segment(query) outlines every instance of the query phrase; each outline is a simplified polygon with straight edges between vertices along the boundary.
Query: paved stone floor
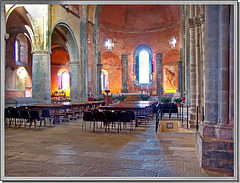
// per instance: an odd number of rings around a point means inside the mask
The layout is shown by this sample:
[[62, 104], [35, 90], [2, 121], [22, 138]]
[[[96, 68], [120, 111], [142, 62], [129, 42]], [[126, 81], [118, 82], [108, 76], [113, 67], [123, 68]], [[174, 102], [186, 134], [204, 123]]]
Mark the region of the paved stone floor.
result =
[[46, 127], [41, 129], [32, 127], [31, 129], [23, 127], [22, 128], [14, 127], [5, 129], [5, 178], [18, 177], [49, 177], [63, 177], [67, 178], [72, 177], [76, 178], [83, 177], [98, 177], [99, 179], [103, 177], [113, 177], [120, 178], [124, 177], [139, 178], [150, 178], [157, 177], [161, 179], [161, 177], [179, 178], [190, 177], [194, 178], [199, 177], [202, 179], [210, 177], [229, 177], [233, 176], [231, 172], [226, 171], [222, 172], [215, 172], [201, 169], [196, 158], [194, 150], [195, 137], [194, 132], [190, 133], [173, 133], [159, 132], [155, 133], [155, 124], [154, 120], [139, 127], [131, 133], [126, 129], [118, 133], [113, 129], [106, 133], [103, 129], [98, 128], [96, 132], [92, 132], [89, 127], [82, 131], [82, 120], [78, 119]]

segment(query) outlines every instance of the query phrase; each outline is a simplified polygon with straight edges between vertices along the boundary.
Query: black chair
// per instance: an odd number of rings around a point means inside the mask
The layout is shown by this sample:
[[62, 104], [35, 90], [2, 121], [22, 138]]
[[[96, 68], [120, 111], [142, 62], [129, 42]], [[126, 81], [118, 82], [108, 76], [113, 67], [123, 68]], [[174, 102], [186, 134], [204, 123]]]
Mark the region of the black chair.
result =
[[121, 123], [123, 123], [123, 127], [126, 126], [127, 123], [130, 123], [130, 132], [134, 130], [132, 130], [133, 128], [133, 123], [131, 119], [131, 116], [129, 112], [120, 112], [120, 116], [118, 128], [118, 133], [119, 131], [119, 126], [120, 128], [120, 132], [121, 130]]
[[171, 117], [172, 112], [173, 113], [177, 113], [177, 119], [178, 117], [178, 109], [177, 104], [172, 103], [170, 104], [169, 115], [169, 120]]
[[107, 131], [107, 126], [109, 131], [110, 130], [109, 127], [110, 123], [112, 123], [112, 129], [115, 125], [115, 123], [119, 121], [118, 116], [119, 115], [115, 112], [107, 111], [105, 111], [106, 121], [105, 131]]
[[[44, 127], [46, 127], [47, 120], [49, 120], [50, 125], [51, 127], [51, 122], [52, 120], [54, 125], [55, 124], [54, 120], [54, 116], [52, 116], [50, 110], [46, 108], [43, 108], [42, 111], [42, 117], [44, 120]], [[41, 122], [40, 125], [41, 127]]]
[[[21, 123], [21, 119], [20, 110], [17, 108], [11, 108], [10, 113], [11, 117], [13, 118], [15, 122], [15, 127], [17, 124], [17, 122]], [[11, 126], [11, 122], [9, 126], [10, 128]]]
[[97, 122], [101, 122], [101, 130], [103, 126], [103, 123], [105, 127], [106, 124], [105, 119], [106, 121], [105, 114], [104, 112], [100, 112], [96, 110], [94, 112], [94, 116], [96, 124], [96, 129], [97, 127]]
[[[131, 120], [134, 124], [134, 120], [136, 120], [136, 117], [134, 111], [125, 111], [128, 112], [130, 114]], [[136, 127], [137, 125], [134, 126]], [[135, 129], [136, 129], [136, 128], [135, 128]]]
[[[86, 128], [86, 122], [90, 122], [90, 129], [91, 127], [91, 123], [93, 123], [95, 125], [94, 113], [91, 111], [85, 111], [83, 114], [83, 118], [82, 129], [83, 131], [83, 126], [85, 122], [85, 130]], [[93, 127], [93, 132], [95, 130]]]
[[[25, 124], [25, 128], [27, 124], [28, 123], [29, 123], [31, 119], [30, 110], [26, 109], [27, 108], [23, 108], [20, 110], [20, 114]], [[19, 128], [21, 125], [20, 123]]]
[[33, 121], [34, 123], [35, 129], [37, 125], [37, 121], [40, 121], [39, 129], [40, 128], [43, 118], [41, 116], [39, 109], [32, 109], [30, 113], [31, 117], [29, 128], [31, 128], [32, 124]]
[[166, 104], [163, 104], [160, 111], [161, 116], [161, 120], [163, 116], [165, 113], [168, 113], [170, 118], [170, 111], [169, 113], [170, 108], [170, 104], [168, 103], [164, 103]]
[[9, 108], [5, 108], [5, 125], [7, 125], [7, 120], [8, 118], [8, 122], [11, 127], [12, 118], [11, 116], [10, 109]]

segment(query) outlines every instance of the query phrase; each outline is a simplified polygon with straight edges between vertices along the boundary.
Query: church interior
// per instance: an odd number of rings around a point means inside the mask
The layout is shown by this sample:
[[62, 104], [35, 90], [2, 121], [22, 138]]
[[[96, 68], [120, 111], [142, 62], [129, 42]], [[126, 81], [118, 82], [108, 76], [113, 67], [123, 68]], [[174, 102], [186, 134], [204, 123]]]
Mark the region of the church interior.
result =
[[[205, 4], [138, 3], [120, 4], [80, 4], [76, 3], [72, 4], [1, 4], [4, 11], [2, 27], [3, 32], [1, 65], [2, 75], [2, 106], [10, 109], [15, 101], [15, 108], [26, 106], [31, 107], [31, 101], [40, 106], [60, 106], [93, 101], [101, 105], [98, 109], [106, 110], [110, 107], [120, 106], [124, 109], [140, 101], [140, 107], [148, 102], [150, 113], [157, 109], [164, 99], [170, 99], [179, 90], [181, 102], [178, 106], [179, 117], [162, 114], [160, 108], [150, 117], [145, 115], [146, 124], [136, 123], [137, 128], [129, 131], [121, 132], [121, 121], [115, 124], [120, 126], [120, 131], [106, 132], [107, 128], [98, 133], [94, 133], [89, 129], [83, 130], [85, 112], [91, 111], [86, 107], [77, 112], [79, 118], [42, 127], [38, 119], [37, 125], [27, 127], [23, 117], [14, 123], [14, 117], [7, 117], [6, 111], [1, 110], [1, 122], [3, 148], [2, 181], [22, 177], [72, 177], [116, 177], [120, 179], [124, 177], [200, 177], [208, 178], [221, 177], [235, 180], [237, 176], [237, 134], [235, 106], [236, 97], [236, 39], [236, 2]], [[178, 121], [182, 128], [187, 125], [186, 133], [160, 132], [161, 127], [169, 128]], [[139, 136], [150, 139], [138, 141]], [[159, 152], [173, 155], [171, 156], [159, 155]], [[65, 109], [69, 112], [67, 107], [60, 109], [56, 107], [55, 111]], [[111, 121], [109, 126], [116, 129]], [[62, 118], [57, 113], [55, 119]], [[160, 124], [159, 129], [155, 128], [156, 124]], [[124, 152], [129, 151], [125, 159]], [[43, 113], [43, 107], [38, 110]]]

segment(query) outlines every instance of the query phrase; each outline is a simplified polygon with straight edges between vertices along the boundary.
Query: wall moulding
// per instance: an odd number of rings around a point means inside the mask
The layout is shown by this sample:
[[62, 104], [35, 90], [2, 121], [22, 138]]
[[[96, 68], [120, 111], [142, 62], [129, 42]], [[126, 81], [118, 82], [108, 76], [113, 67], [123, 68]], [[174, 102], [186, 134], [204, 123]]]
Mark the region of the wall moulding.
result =
[[42, 50], [34, 50], [36, 51], [32, 51], [31, 54], [38, 55], [49, 55], [53, 52], [50, 51]]
[[69, 61], [69, 64], [72, 65], [80, 65], [80, 61]]

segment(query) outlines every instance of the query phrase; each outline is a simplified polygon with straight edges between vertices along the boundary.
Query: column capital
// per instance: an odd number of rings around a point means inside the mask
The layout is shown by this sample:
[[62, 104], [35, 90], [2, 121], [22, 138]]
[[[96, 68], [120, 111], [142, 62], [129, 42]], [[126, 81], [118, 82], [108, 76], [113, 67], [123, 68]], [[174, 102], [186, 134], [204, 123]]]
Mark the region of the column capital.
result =
[[122, 53], [121, 58], [127, 58], [128, 56], [128, 54], [123, 54]]
[[189, 28], [194, 28], [194, 19], [193, 18], [189, 18], [188, 21]]
[[88, 21], [86, 17], [80, 17], [80, 22], [85, 23], [85, 25]]
[[162, 53], [156, 53], [156, 57], [160, 59], [162, 58]]
[[70, 63], [68, 64], [73, 65], [79, 65], [81, 63], [77, 60], [72, 60], [68, 62]]
[[50, 55], [51, 53], [51, 51], [47, 50], [35, 50], [31, 52], [32, 54], [37, 55]]
[[6, 42], [9, 38], [9, 35], [11, 34], [5, 33], [4, 34], [4, 38]]
[[205, 15], [204, 14], [200, 14], [200, 17], [201, 25], [205, 23]]
[[200, 17], [195, 17], [193, 18], [194, 20], [194, 27], [199, 26], [201, 26], [201, 22]]

